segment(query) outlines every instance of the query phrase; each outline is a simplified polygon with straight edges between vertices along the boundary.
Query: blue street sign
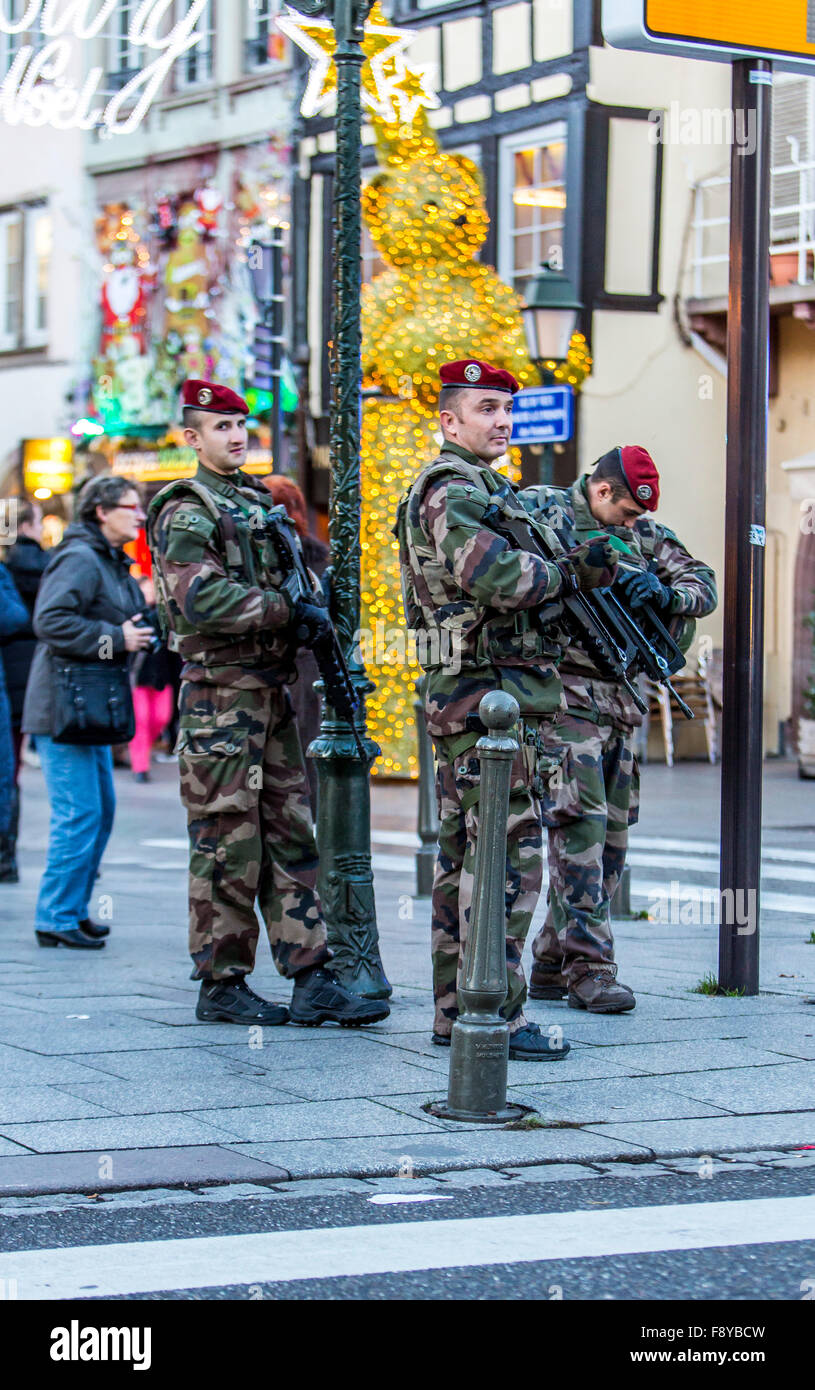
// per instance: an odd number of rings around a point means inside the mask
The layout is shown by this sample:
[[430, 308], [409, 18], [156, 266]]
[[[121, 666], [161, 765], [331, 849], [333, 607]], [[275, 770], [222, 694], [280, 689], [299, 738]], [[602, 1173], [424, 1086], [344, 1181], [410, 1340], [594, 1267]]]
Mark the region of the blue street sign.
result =
[[538, 387], [521, 390], [514, 396], [513, 423], [511, 439], [512, 444], [529, 444], [565, 442], [572, 437], [574, 425], [574, 393], [569, 385], [561, 385], [553, 387]]

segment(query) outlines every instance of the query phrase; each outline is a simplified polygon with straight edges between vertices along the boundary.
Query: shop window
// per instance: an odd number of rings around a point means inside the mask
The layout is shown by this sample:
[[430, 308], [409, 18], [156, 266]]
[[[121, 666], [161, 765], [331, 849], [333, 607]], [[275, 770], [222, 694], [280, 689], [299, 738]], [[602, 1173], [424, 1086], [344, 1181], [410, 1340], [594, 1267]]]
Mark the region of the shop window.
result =
[[[196, 31], [203, 35], [200, 41], [178, 60], [174, 69], [176, 89], [182, 89], [201, 85], [211, 81], [214, 74], [215, 24], [215, 0], [208, 0], [196, 26]], [[189, 0], [177, 0], [177, 22], [181, 22], [189, 10]]]
[[499, 273], [523, 296], [527, 282], [536, 275], [541, 264], [551, 259], [558, 268], [562, 268], [562, 252], [567, 196], [565, 178], [566, 150], [566, 127], [561, 122], [541, 130], [520, 134], [501, 142], [501, 188], [499, 232]]
[[276, 19], [281, 10], [280, 0], [245, 0], [247, 12], [244, 68], [249, 72], [256, 71], [282, 61], [285, 56], [285, 39], [276, 26]]
[[49, 212], [44, 205], [0, 212], [0, 352], [12, 352], [46, 345], [48, 331], [48, 293], [52, 248], [52, 226]]

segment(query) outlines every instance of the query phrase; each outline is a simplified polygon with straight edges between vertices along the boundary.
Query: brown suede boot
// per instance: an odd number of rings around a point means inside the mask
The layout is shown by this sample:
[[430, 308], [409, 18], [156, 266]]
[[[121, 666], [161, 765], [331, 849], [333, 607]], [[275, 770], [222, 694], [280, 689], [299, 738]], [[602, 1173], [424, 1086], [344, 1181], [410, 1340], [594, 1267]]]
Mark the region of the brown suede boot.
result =
[[529, 998], [535, 1000], [562, 1000], [566, 998], [568, 993], [568, 983], [560, 968], [560, 964], [534, 961], [532, 966], [528, 991]]
[[583, 975], [569, 986], [568, 1003], [571, 1008], [586, 1010], [593, 1013], [607, 1014], [627, 1012], [635, 1008], [636, 1002], [635, 997], [630, 989], [617, 981], [613, 972], [607, 969], [600, 968]]

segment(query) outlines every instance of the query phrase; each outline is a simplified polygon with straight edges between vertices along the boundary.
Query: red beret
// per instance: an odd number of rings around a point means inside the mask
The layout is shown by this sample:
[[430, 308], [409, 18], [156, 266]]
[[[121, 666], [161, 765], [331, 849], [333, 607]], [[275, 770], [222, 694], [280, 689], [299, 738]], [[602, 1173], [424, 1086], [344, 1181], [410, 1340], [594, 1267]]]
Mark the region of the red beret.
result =
[[648, 511], [656, 511], [658, 506], [660, 487], [658, 471], [649, 453], [641, 446], [624, 446], [619, 449], [621, 465], [624, 477], [634, 500], [640, 504]]
[[217, 414], [239, 414], [249, 416], [250, 412], [248, 405], [238, 394], [228, 388], [220, 386], [215, 383], [201, 380], [188, 380], [184, 385], [182, 391], [182, 400], [184, 408], [191, 408]]
[[509, 393], [513, 395], [520, 389], [517, 381], [508, 371], [496, 368], [485, 362], [475, 359], [466, 359], [442, 365], [440, 375], [442, 387], [470, 387], [485, 390], [496, 390]]

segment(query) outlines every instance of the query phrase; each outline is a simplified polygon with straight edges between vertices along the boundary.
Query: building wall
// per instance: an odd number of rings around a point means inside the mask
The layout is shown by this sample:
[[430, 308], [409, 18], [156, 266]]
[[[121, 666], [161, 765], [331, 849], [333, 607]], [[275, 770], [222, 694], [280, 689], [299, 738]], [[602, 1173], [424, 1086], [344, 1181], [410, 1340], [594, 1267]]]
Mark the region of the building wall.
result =
[[53, 219], [52, 251], [48, 290], [48, 341], [45, 347], [31, 351], [0, 353], [0, 493], [12, 487], [22, 439], [63, 435], [71, 421], [71, 408], [65, 399], [75, 384], [78, 366], [77, 332], [81, 282], [86, 245], [81, 138], [73, 132], [55, 132], [21, 125], [3, 129], [2, 177], [0, 181], [0, 212], [39, 199], [47, 200]]

